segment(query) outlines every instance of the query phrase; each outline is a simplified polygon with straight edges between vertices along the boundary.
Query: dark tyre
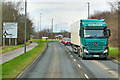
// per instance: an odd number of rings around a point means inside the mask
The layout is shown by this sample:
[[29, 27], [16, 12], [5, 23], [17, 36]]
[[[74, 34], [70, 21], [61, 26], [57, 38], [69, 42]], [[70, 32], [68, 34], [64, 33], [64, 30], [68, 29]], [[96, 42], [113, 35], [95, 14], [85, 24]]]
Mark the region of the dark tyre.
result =
[[80, 56], [80, 50], [79, 48], [77, 52], [78, 56], [79, 58]]
[[83, 56], [81, 56], [83, 61], [84, 60], [87, 58]]
[[75, 52], [73, 46], [72, 48], [72, 52], [76, 53]]
[[104, 57], [103, 60], [107, 60], [107, 57]]
[[82, 60], [85, 60], [85, 57], [82, 57]]

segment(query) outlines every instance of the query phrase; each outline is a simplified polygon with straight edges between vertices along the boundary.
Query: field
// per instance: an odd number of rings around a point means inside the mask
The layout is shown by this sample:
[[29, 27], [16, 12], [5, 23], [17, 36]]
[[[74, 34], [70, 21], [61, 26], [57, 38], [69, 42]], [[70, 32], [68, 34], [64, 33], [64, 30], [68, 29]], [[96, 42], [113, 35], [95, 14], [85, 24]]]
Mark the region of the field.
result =
[[116, 48], [110, 47], [109, 50], [109, 56], [115, 59], [120, 60], [120, 50], [119, 50]]

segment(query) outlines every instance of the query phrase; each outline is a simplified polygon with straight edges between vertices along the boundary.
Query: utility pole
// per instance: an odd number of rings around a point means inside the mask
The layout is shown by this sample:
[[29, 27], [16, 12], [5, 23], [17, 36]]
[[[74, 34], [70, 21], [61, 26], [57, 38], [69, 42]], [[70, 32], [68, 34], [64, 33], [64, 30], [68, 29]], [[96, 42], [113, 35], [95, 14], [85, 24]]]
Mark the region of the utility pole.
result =
[[[41, 17], [42, 13], [40, 13], [40, 33], [41, 31]], [[41, 43], [42, 36], [39, 32], [40, 36], [40, 41]]]
[[24, 46], [24, 53], [26, 53], [26, 30], [27, 18], [27, 0], [25, 0], [25, 33]]
[[38, 28], [37, 39], [41, 38], [38, 36], [40, 36], [39, 33], [39, 20], [38, 23]]
[[88, 1], [87, 5], [88, 3], [88, 20], [90, 17], [90, 3]]
[[2, 1], [0, 1], [0, 48], [2, 45], [2, 38], [3, 40], [2, 36], [3, 38], [2, 33]]
[[53, 17], [52, 19], [52, 42], [53, 40]]
[[[2, 42], [3, 37], [2, 33], [3, 35], [2, 29], [3, 31], [2, 26], [2, 0], [0, 2], [0, 51], [1, 49], [0, 53], [1, 55], [2, 51]], [[2, 80], [2, 65], [0, 68], [0, 80]], [[0, 55], [0, 63], [2, 63], [2, 56]]]

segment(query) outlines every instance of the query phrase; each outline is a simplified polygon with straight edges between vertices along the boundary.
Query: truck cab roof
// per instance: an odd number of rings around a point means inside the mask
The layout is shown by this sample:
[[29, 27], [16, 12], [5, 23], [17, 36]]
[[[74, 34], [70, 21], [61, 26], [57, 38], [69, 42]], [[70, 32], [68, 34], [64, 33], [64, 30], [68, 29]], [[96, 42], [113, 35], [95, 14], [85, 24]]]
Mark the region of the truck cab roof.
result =
[[79, 21], [84, 22], [105, 22], [105, 19], [97, 20], [99, 19], [82, 19]]
[[94, 19], [82, 19], [80, 20], [81, 22], [83, 27], [87, 26], [88, 27], [93, 26], [91, 27], [96, 26], [97, 28], [97, 26], [101, 27], [99, 26], [104, 27], [106, 26], [105, 20], [104, 19], [100, 20]]

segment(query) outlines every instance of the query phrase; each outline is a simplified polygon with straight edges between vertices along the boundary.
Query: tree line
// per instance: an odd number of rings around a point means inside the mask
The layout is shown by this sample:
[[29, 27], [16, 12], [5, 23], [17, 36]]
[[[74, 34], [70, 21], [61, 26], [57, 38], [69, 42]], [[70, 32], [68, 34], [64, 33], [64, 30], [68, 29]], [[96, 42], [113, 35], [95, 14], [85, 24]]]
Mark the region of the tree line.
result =
[[118, 47], [116, 48], [120, 47], [119, 39], [120, 41], [119, 31], [118, 31], [120, 27], [120, 20], [119, 22], [120, 14], [120, 5], [119, 7], [120, 3], [120, 2], [117, 1], [113, 3], [108, 3], [111, 7], [111, 11], [107, 11], [101, 12], [97, 11], [92, 15], [89, 17], [92, 19], [105, 19], [105, 21], [107, 25], [107, 26], [111, 31], [111, 37], [109, 39], [109, 45], [114, 47]]
[[[23, 13], [24, 7], [24, 2], [19, 1], [21, 2], [4, 2], [6, 1], [2, 2], [2, 23], [5, 22], [17, 22], [18, 24], [18, 38], [17, 43], [19, 44], [23, 44], [24, 42], [24, 34], [25, 30], [24, 32], [25, 28], [25, 14]], [[34, 28], [32, 27], [33, 25], [33, 23], [28, 14], [27, 15], [27, 25], [26, 30], [27, 28], [26, 36], [27, 34], [26, 39], [29, 40], [31, 36], [31, 35], [34, 31]], [[8, 41], [8, 40], [7, 38], [6, 41], [6, 45]], [[14, 42], [14, 40], [12, 40], [12, 45]]]

